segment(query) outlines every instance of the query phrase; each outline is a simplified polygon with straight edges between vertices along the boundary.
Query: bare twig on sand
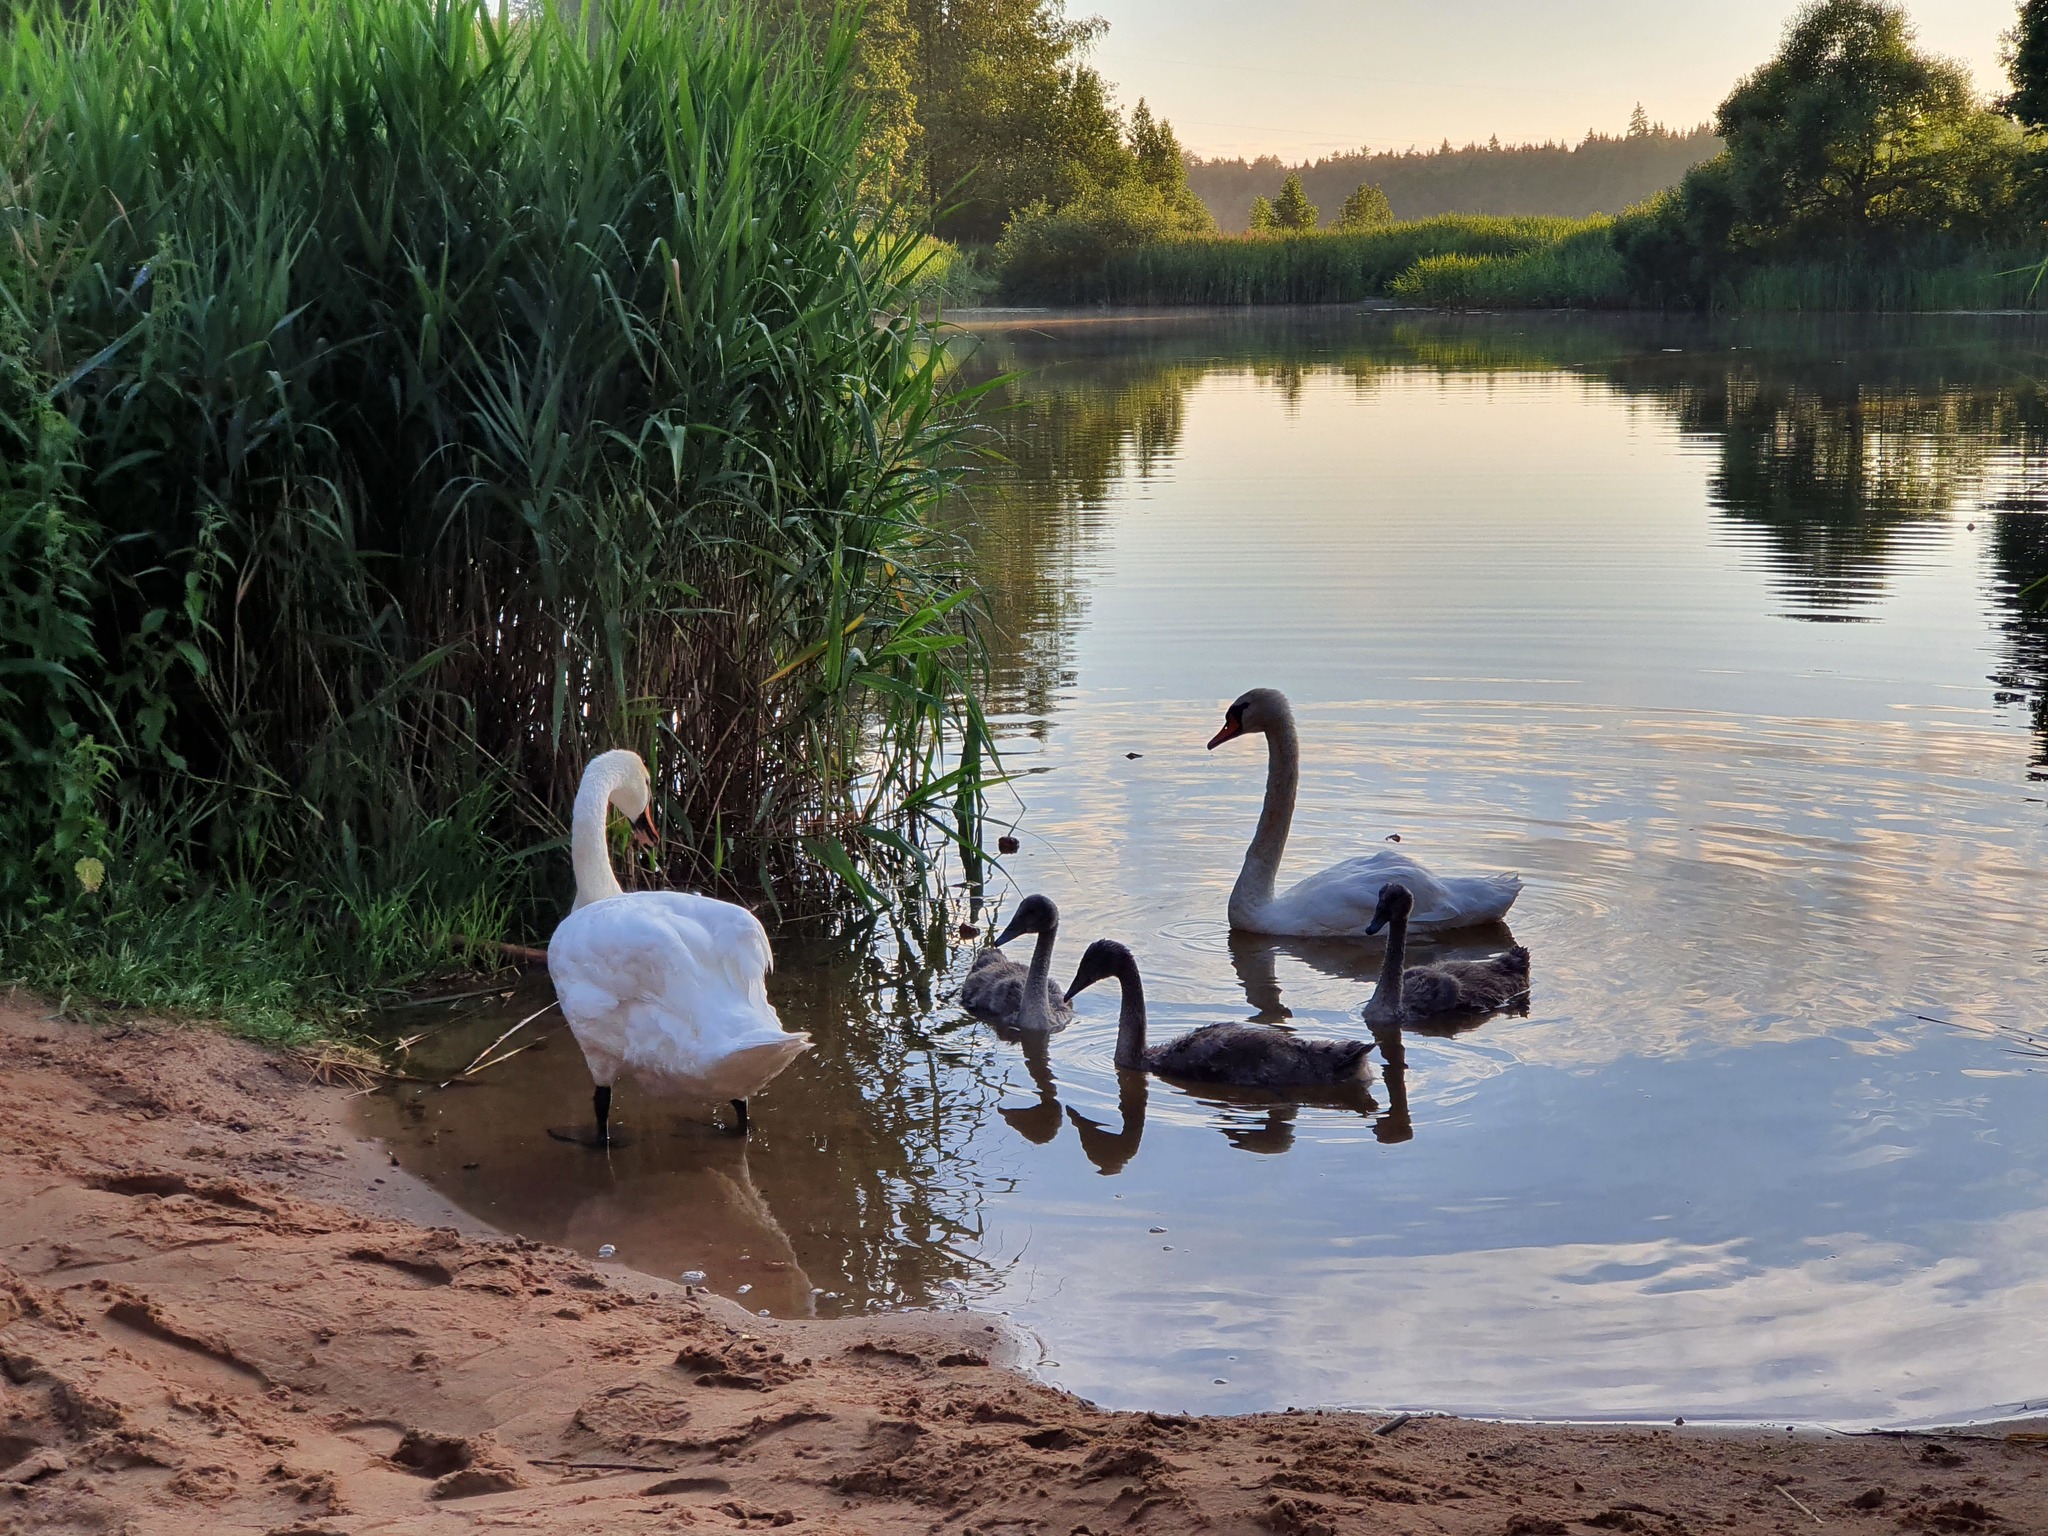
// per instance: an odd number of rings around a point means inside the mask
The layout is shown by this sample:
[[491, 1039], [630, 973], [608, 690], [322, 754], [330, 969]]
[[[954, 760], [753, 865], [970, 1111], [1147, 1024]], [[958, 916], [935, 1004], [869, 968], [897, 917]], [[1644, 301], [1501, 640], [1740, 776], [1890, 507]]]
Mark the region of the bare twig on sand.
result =
[[1795, 1507], [1805, 1513], [1818, 1524], [1824, 1524], [1820, 1517], [1808, 1506], [1791, 1493], [1788, 1488], [1781, 1484], [1773, 1485], [1779, 1493]]

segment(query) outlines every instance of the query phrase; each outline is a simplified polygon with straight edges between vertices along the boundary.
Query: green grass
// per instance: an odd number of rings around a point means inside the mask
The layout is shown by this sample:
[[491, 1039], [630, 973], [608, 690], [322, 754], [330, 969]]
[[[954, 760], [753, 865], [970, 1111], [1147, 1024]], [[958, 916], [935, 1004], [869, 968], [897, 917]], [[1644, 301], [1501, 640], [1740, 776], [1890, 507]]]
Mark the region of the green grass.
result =
[[[930, 841], [973, 822], [976, 786], [951, 766], [979, 730], [971, 689], [978, 657], [958, 544], [936, 518], [962, 406], [917, 306], [951, 261], [890, 211], [860, 206], [862, 124], [850, 103], [851, 15], [808, 33], [711, 0], [600, 0], [587, 11], [425, 0], [27, 0], [0, 33], [0, 563], [0, 684], [9, 748], [0, 776], [0, 968], [43, 986], [269, 1018], [275, 979], [329, 1001], [442, 962], [457, 917], [539, 936], [564, 908], [563, 822], [585, 759], [630, 744], [654, 762], [671, 881], [709, 885], [813, 912], [920, 878]], [[262, 914], [326, 937], [316, 946], [258, 931]], [[105, 868], [101, 892], [78, 886], [79, 858]], [[208, 965], [264, 977], [204, 984]]]

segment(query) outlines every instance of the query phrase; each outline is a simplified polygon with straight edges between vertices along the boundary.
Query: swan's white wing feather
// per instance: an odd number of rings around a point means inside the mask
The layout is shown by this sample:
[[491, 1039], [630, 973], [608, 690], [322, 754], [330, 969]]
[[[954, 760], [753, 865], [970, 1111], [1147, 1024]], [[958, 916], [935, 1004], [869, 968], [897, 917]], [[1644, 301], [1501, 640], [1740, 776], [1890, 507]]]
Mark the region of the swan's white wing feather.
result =
[[1292, 936], [1362, 935], [1371, 920], [1382, 886], [1396, 881], [1407, 886], [1416, 900], [1410, 919], [1410, 931], [1456, 928], [1499, 920], [1512, 905], [1522, 886], [1516, 875], [1440, 878], [1405, 853], [1389, 849], [1341, 862], [1304, 879], [1276, 897], [1259, 915], [1259, 931]]
[[809, 1045], [807, 1036], [785, 1032], [766, 996], [765, 975], [773, 960], [765, 932], [754, 915], [730, 903], [684, 893], [642, 892], [601, 900], [575, 912], [558, 927], [549, 945], [549, 966], [565, 1014], [598, 1082], [610, 1082], [621, 1070], [669, 1091], [712, 1097], [746, 1097]]

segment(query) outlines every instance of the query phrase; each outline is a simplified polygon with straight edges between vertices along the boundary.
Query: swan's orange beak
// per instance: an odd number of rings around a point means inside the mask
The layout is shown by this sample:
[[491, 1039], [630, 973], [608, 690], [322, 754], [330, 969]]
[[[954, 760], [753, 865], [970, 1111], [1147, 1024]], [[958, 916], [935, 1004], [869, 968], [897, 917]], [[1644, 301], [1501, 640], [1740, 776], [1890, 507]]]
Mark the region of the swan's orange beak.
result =
[[636, 846], [658, 846], [660, 837], [658, 827], [654, 819], [650, 802], [639, 822], [632, 825], [632, 840]]
[[1242, 734], [1243, 727], [1237, 720], [1226, 719], [1224, 726], [1206, 743], [1210, 750]]

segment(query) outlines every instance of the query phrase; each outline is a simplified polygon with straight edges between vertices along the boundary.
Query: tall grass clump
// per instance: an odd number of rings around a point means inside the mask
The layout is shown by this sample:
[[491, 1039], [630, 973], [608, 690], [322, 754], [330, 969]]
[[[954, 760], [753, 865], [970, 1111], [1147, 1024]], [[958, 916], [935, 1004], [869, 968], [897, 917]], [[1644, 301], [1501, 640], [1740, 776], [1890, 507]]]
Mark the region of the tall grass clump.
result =
[[1438, 307], [1563, 308], [1614, 307], [1630, 302], [1624, 264], [1610, 237], [1609, 220], [1595, 218], [1553, 242], [1509, 254], [1449, 253], [1424, 257], [1386, 285], [1388, 293], [1397, 298]]
[[1056, 267], [1042, 263], [1004, 273], [1006, 295], [1041, 302], [1135, 305], [1222, 305], [1347, 302], [1384, 295], [1393, 280], [1426, 258], [1445, 255], [1512, 256], [1553, 244], [1587, 227], [1587, 221], [1561, 218], [1445, 215], [1371, 230], [1165, 240], [1114, 251], [1103, 258]]
[[[7, 750], [0, 957], [10, 978], [72, 976], [192, 901], [330, 938], [279, 960], [328, 988], [436, 963], [455, 939], [552, 923], [562, 860], [549, 855], [588, 754], [626, 743], [654, 761], [673, 878], [818, 903], [916, 865], [919, 828], [959, 801], [958, 734], [978, 729], [962, 658], [973, 654], [952, 546], [931, 522], [955, 414], [940, 350], [909, 316], [929, 262], [891, 210], [859, 207], [862, 123], [848, 107], [854, 19], [774, 30], [715, 0], [594, 0], [584, 9], [427, 0], [25, 0], [0, 39], [0, 564]], [[117, 1001], [149, 1001], [148, 987], [104, 986]]]

